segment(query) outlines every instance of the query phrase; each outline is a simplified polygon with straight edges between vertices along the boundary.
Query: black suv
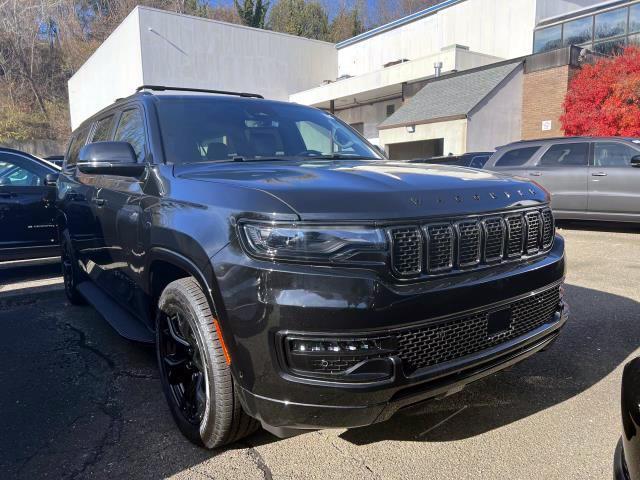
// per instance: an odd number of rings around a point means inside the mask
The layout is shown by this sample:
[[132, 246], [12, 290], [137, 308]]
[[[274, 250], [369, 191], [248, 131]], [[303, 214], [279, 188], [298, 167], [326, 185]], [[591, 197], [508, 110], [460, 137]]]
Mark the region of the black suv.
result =
[[309, 429], [362, 426], [386, 420], [401, 407], [459, 391], [464, 385], [510, 366], [551, 345], [569, 315], [561, 294], [565, 268], [563, 238], [556, 236], [547, 192], [531, 182], [473, 169], [389, 161], [346, 124], [322, 110], [240, 94], [176, 93], [162, 87], [142, 87], [138, 93], [117, 102], [86, 121], [74, 132], [58, 184], [59, 220], [66, 294], [73, 304], [87, 300], [126, 338], [155, 343], [163, 387], [172, 413], [181, 431], [195, 443], [211, 448], [239, 439], [260, 425], [281, 437]]

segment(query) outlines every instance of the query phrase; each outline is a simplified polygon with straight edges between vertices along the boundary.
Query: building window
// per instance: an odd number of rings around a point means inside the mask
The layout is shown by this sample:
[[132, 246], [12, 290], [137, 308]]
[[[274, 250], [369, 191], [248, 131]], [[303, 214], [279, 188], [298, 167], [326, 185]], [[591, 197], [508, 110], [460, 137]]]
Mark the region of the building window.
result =
[[640, 32], [640, 4], [635, 4], [630, 7], [629, 22], [629, 33]]
[[395, 105], [393, 104], [389, 104], [387, 105], [386, 106], [386, 116], [389, 117], [395, 112]]
[[628, 8], [622, 8], [599, 14], [595, 16], [595, 39], [603, 39], [621, 35], [626, 33], [627, 18]]
[[364, 135], [364, 123], [362, 122], [356, 122], [358, 123], [353, 123], [349, 125], [361, 135]]
[[557, 25], [538, 30], [534, 33], [534, 53], [544, 52], [556, 49], [562, 47], [562, 25]]
[[600, 54], [611, 56], [618, 55], [622, 54], [627, 44], [626, 38], [620, 38], [614, 40], [596, 43], [594, 46], [594, 51]]
[[592, 41], [593, 19], [592, 17], [586, 17], [567, 22], [563, 28], [563, 46], [577, 45]]

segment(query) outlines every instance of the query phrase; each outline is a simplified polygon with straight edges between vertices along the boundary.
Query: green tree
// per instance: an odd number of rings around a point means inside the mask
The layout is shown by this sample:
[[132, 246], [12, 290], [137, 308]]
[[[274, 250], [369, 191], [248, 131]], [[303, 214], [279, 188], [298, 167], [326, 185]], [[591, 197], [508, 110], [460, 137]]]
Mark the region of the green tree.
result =
[[269, 16], [268, 27], [275, 31], [314, 39], [325, 40], [329, 40], [329, 27], [328, 14], [322, 5], [318, 2], [314, 0], [309, 1], [301, 0], [278, 0], [272, 8]]
[[238, 0], [233, 0], [238, 14], [244, 24], [251, 27], [260, 28], [264, 28], [266, 15], [269, 7], [269, 2], [264, 2], [261, 0], [244, 0], [242, 6]]

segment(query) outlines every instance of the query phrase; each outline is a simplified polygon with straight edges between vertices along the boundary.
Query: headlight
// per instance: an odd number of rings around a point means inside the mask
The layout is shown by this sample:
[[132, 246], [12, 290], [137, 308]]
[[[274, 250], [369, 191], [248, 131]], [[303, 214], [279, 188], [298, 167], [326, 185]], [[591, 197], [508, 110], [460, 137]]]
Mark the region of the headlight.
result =
[[291, 259], [296, 260], [315, 260], [323, 262], [338, 262], [342, 261], [359, 262], [383, 262], [387, 247], [385, 235], [381, 229], [362, 226], [317, 226], [288, 224], [284, 225], [278, 224], [241, 222], [240, 227], [243, 243], [246, 249], [252, 254], [259, 257]]

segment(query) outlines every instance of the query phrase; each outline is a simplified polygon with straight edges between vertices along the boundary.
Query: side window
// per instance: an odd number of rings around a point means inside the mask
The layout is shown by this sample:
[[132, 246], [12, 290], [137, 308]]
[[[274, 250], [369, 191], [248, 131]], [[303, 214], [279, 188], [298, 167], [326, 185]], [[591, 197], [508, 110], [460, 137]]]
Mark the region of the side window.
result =
[[577, 167], [586, 166], [588, 162], [589, 143], [566, 143], [553, 145], [546, 151], [540, 160], [539, 166], [548, 167]]
[[13, 187], [17, 186], [22, 187], [40, 186], [43, 185], [42, 179], [35, 171], [13, 163], [7, 160], [0, 159], [0, 187], [4, 187], [8, 186]]
[[521, 166], [531, 159], [532, 156], [539, 150], [540, 146], [534, 146], [530, 147], [527, 147], [515, 149], [508, 151], [501, 156], [497, 161], [495, 165], [497, 167], [506, 167]]
[[482, 169], [490, 157], [489, 155], [480, 155], [478, 156], [474, 156], [471, 160], [468, 167]]
[[129, 110], [124, 111], [120, 119], [117, 130], [114, 137], [114, 141], [121, 141], [130, 143], [134, 150], [139, 163], [144, 160], [146, 151], [145, 146], [146, 145], [145, 136], [144, 123], [140, 109], [134, 108]]
[[76, 133], [72, 140], [68, 150], [67, 155], [65, 161], [65, 168], [68, 167], [75, 166], [78, 160], [78, 156], [81, 149], [86, 143], [90, 130], [87, 126], [85, 128]]
[[111, 136], [114, 124], [115, 118], [114, 114], [109, 116], [101, 119], [97, 122], [91, 142], [98, 142], [107, 141], [111, 140]]
[[594, 166], [599, 167], [616, 167], [629, 166], [632, 157], [640, 155], [640, 152], [627, 145], [615, 142], [596, 142], [594, 146]]

